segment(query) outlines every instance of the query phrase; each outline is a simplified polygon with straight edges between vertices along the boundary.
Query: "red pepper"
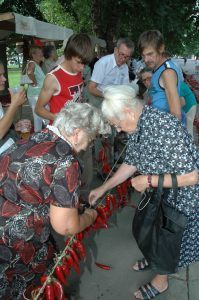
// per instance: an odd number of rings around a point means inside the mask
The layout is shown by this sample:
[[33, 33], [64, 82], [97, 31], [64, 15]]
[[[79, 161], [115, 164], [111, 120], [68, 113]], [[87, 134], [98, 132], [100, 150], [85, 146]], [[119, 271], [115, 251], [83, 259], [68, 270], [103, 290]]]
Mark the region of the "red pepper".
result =
[[107, 221], [107, 217], [106, 213], [105, 208], [101, 206], [102, 207], [97, 207], [96, 209], [101, 218], [104, 219], [105, 223]]
[[114, 195], [113, 194], [111, 198], [112, 208], [113, 210], [117, 209], [118, 206], [116, 200], [116, 196]]
[[127, 195], [127, 181], [124, 181], [122, 184], [122, 193], [123, 197]]
[[71, 269], [72, 268], [74, 263], [73, 259], [69, 254], [67, 257], [67, 264], [69, 269]]
[[111, 196], [109, 193], [106, 197], [106, 205], [108, 208], [110, 212], [111, 206]]
[[121, 198], [122, 198], [123, 195], [121, 186], [119, 185], [115, 187], [117, 188], [116, 189], [120, 199]]
[[73, 261], [77, 264], [79, 264], [79, 259], [74, 249], [71, 248], [69, 252], [73, 259]]
[[42, 275], [40, 279], [40, 282], [43, 284], [46, 280], [48, 276], [46, 275]]
[[75, 244], [80, 254], [81, 258], [83, 258], [83, 260], [86, 256], [86, 251], [84, 246], [78, 239]]
[[82, 232], [78, 232], [80, 233], [76, 234], [76, 239], [82, 241], [84, 237], [84, 233]]
[[102, 167], [102, 171], [104, 174], [108, 174], [109, 173], [111, 169], [108, 163], [104, 163]]
[[45, 294], [46, 300], [54, 300], [54, 292], [53, 288], [52, 283], [50, 283], [46, 285], [45, 290]]
[[67, 277], [70, 275], [70, 271], [67, 265], [67, 264], [62, 263], [61, 267], [64, 274], [66, 278]]
[[95, 262], [96, 266], [97, 266], [105, 270], [109, 270], [112, 268], [110, 266], [101, 264], [97, 262]]
[[59, 300], [63, 300], [64, 298], [64, 293], [63, 288], [61, 284], [58, 280], [54, 279], [56, 280], [53, 280], [52, 284], [54, 292], [55, 298], [55, 299]]
[[62, 268], [59, 264], [57, 267], [56, 265], [55, 272], [56, 276], [59, 281], [63, 284], [66, 285], [67, 283], [67, 281], [64, 274], [62, 270]]
[[107, 159], [106, 156], [104, 148], [102, 148], [99, 152], [99, 162], [102, 162]]

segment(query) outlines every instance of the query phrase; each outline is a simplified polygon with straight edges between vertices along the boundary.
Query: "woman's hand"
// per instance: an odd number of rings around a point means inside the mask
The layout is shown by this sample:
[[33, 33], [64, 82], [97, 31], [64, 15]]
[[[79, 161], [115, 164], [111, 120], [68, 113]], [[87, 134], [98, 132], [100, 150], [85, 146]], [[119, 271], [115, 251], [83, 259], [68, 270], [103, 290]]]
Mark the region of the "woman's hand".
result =
[[18, 107], [22, 105], [27, 99], [26, 97], [26, 93], [23, 87], [22, 87], [16, 92], [18, 93], [13, 93], [13, 91], [11, 89], [9, 90], [11, 98], [11, 106], [14, 107]]
[[137, 176], [131, 179], [131, 183], [132, 187], [134, 187], [137, 191], [142, 192], [146, 190], [146, 188], [150, 187], [149, 186], [147, 178], [147, 175], [141, 175]]
[[102, 196], [105, 192], [103, 188], [103, 185], [101, 185], [101, 186], [91, 191], [88, 198], [90, 204], [93, 205], [94, 205], [99, 198], [102, 197]]

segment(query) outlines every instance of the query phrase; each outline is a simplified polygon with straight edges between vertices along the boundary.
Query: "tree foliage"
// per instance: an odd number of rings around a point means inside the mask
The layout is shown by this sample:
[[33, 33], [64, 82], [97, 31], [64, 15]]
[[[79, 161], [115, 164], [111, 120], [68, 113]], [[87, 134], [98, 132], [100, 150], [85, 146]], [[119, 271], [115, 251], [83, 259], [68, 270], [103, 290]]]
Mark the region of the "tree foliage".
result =
[[86, 32], [107, 40], [108, 50], [112, 50], [114, 42], [121, 36], [128, 36], [137, 42], [139, 36], [143, 31], [151, 29], [158, 29], [164, 34], [166, 47], [171, 53], [180, 54], [189, 54], [198, 52], [199, 24], [199, 16], [198, 12], [199, 4], [199, 0], [166, 0], [162, 1], [156, 0], [68, 0], [5, 0], [1, 0], [0, 8], [1, 12], [12, 11], [27, 15], [31, 12], [31, 16], [35, 17], [40, 20], [45, 20], [51, 23], [70, 28], [77, 32]]
[[30, 15], [42, 21], [43, 19], [44, 21], [43, 15], [40, 10], [39, 7], [39, 3], [42, 1], [40, 0], [2, 0], [0, 3], [0, 9], [1, 13], [8, 12], [13, 12], [21, 14], [25, 16], [29, 16]]

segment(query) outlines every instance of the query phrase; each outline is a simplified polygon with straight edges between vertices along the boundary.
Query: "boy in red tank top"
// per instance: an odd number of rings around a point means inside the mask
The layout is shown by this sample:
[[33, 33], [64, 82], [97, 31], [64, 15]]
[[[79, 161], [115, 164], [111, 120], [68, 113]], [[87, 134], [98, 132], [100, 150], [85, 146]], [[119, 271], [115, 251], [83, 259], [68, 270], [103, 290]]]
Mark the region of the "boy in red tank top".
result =
[[[35, 108], [35, 112], [44, 119], [48, 119], [52, 123], [56, 116], [63, 107], [68, 101], [76, 101], [81, 102], [81, 97], [83, 86], [82, 72], [84, 68], [85, 64], [88, 64], [92, 58], [93, 52], [92, 45], [89, 36], [86, 34], [81, 33], [77, 34], [74, 34], [70, 37], [64, 50], [64, 54], [65, 60], [59, 65], [50, 72], [46, 77]], [[49, 105], [50, 111], [45, 107]]]
[[[90, 62], [92, 58], [93, 52], [92, 44], [88, 35], [81, 33], [73, 34], [69, 39], [64, 50], [64, 61], [47, 74], [36, 105], [35, 110], [36, 113], [43, 118], [50, 120], [50, 124], [52, 124], [56, 116], [64, 106], [70, 101], [81, 102], [82, 100], [82, 94], [83, 84], [82, 73], [84, 66]], [[93, 175], [92, 152], [90, 148], [85, 152], [81, 152], [78, 156], [80, 161], [87, 167], [83, 169], [82, 178], [82, 184], [81, 195], [83, 200], [87, 200], [87, 195], [89, 191], [89, 187], [92, 180]], [[45, 107], [49, 105], [49, 110]]]

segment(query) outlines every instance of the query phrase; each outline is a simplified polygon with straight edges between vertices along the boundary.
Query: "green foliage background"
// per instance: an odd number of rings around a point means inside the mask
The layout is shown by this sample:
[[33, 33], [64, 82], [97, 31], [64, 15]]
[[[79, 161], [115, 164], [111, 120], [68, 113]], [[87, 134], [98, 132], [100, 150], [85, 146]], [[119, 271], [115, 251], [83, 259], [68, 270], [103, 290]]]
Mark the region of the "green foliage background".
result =
[[27, 16], [29, 15], [45, 21], [70, 28], [77, 32], [83, 31], [97, 36], [106, 40], [108, 45], [108, 50], [112, 49], [114, 41], [119, 37], [124, 36], [128, 36], [137, 42], [139, 35], [144, 31], [150, 29], [159, 29], [164, 35], [167, 48], [172, 54], [190, 55], [191, 54], [199, 55], [199, 0], [165, 0], [161, 1], [157, 0], [30, 0], [0, 0], [0, 11], [5, 12], [12, 11], [20, 13]]

